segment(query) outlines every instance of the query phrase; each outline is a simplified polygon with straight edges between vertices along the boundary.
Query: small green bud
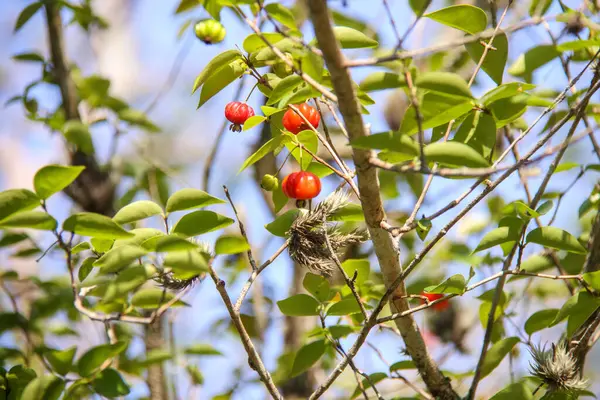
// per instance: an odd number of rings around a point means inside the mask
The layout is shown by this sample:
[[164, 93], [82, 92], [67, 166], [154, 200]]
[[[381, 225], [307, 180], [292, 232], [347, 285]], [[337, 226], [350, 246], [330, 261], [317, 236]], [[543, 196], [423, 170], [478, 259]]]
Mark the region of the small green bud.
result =
[[206, 44], [213, 44], [221, 42], [224, 40], [226, 33], [225, 27], [219, 22], [215, 20], [209, 19], [200, 21], [196, 24], [194, 28], [196, 36]]
[[264, 190], [269, 191], [273, 191], [277, 189], [279, 185], [279, 181], [278, 178], [272, 175], [268, 174], [267, 174], [265, 175], [264, 175], [261, 181], [261, 186]]

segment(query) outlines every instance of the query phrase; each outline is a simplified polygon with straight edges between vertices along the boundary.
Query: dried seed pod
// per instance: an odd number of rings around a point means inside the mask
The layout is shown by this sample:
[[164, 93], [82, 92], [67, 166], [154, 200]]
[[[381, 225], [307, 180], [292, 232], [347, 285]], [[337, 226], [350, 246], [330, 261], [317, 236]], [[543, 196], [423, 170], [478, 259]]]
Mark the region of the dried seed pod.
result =
[[289, 232], [290, 239], [289, 246], [289, 255], [296, 262], [306, 267], [311, 271], [328, 277], [332, 275], [335, 268], [334, 258], [326, 243], [325, 237], [327, 236], [334, 252], [337, 253], [349, 245], [363, 242], [367, 237], [366, 232], [355, 230], [348, 232], [343, 232], [338, 226], [327, 221], [334, 213], [348, 204], [348, 196], [341, 190], [337, 190], [316, 206], [312, 212], [302, 210], [301, 213], [291, 226]]
[[567, 348], [567, 344], [561, 341], [558, 345], [552, 344], [551, 349], [547, 350], [545, 346], [533, 346], [530, 351], [533, 359], [530, 364], [530, 369], [532, 374], [542, 380], [547, 386], [547, 392], [575, 395], [586, 389], [588, 385], [588, 381], [580, 377], [575, 359], [572, 356]]

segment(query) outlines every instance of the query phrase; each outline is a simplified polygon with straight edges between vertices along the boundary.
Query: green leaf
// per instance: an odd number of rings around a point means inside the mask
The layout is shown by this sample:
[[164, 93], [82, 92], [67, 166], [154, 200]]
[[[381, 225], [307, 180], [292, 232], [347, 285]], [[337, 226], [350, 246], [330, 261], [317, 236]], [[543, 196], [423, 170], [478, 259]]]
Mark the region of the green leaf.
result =
[[84, 212], [72, 215], [63, 222], [63, 230], [76, 233], [82, 236], [87, 236], [106, 239], [124, 239], [132, 237], [133, 235], [125, 230], [110, 218], [99, 214]]
[[[37, 400], [41, 399], [48, 400], [58, 400], [62, 393], [65, 387], [65, 382], [61, 379], [53, 375], [45, 375], [34, 379], [26, 386], [19, 400]], [[12, 399], [12, 396], [8, 397]]]
[[409, 0], [409, 4], [414, 13], [418, 16], [422, 15], [425, 11], [432, 1], [430, 0]]
[[251, 53], [262, 48], [267, 47], [267, 45], [263, 39], [263, 38], [270, 43], [274, 44], [286, 38], [282, 34], [269, 32], [261, 33], [260, 36], [256, 34], [252, 34], [246, 37], [243, 43], [243, 48], [246, 52]]
[[127, 266], [147, 254], [147, 250], [141, 247], [133, 245], [125, 245], [123, 246], [117, 247], [107, 252], [101, 257], [93, 263], [93, 266], [101, 269], [104, 273], [112, 272], [116, 272]]
[[15, 33], [21, 29], [35, 14], [43, 5], [43, 2], [37, 1], [27, 6], [22, 10], [17, 18], [15, 26], [13, 32]]
[[87, 377], [93, 374], [109, 359], [119, 354], [127, 348], [127, 342], [118, 342], [114, 344], [105, 344], [93, 347], [81, 356], [77, 362], [77, 366], [79, 373], [82, 377]]
[[346, 49], [365, 48], [369, 48], [378, 46], [378, 42], [359, 31], [349, 27], [341, 26], [337, 26], [333, 28], [335, 37], [339, 41], [342, 48]]
[[293, 209], [287, 211], [281, 215], [277, 216], [275, 220], [265, 226], [266, 229], [271, 233], [276, 236], [285, 237], [292, 224], [296, 219], [301, 211], [302, 210], [297, 209]]
[[246, 131], [251, 129], [263, 122], [267, 120], [266, 116], [256, 115], [251, 117], [243, 124], [243, 131]]
[[513, 383], [494, 395], [490, 400], [517, 400], [515, 399], [524, 400], [533, 400], [533, 396], [531, 391], [528, 387], [524, 381], [521, 382]]
[[504, 226], [494, 229], [486, 234], [482, 239], [474, 251], [475, 252], [482, 251], [501, 244], [509, 242], [514, 242], [519, 240], [522, 223], [520, 224], [515, 223], [508, 226]]
[[314, 79], [318, 82], [321, 82], [323, 78], [324, 65], [324, 61], [322, 57], [314, 53], [313, 51], [307, 50], [304, 56], [303, 55], [300, 61], [300, 65], [302, 66], [302, 71]]
[[285, 141], [289, 140], [289, 137], [286, 135], [280, 135], [271, 139], [262, 146], [254, 153], [246, 159], [240, 168], [238, 174], [248, 167], [252, 165], [257, 162], [270, 153], [276, 149]]
[[600, 271], [597, 271], [593, 272], [584, 273], [583, 278], [586, 283], [596, 291], [600, 292]]
[[11, 245], [16, 244], [28, 239], [29, 237], [27, 234], [19, 232], [14, 232], [6, 231], [0, 240], [0, 248], [6, 247]]
[[480, 154], [470, 146], [456, 142], [438, 142], [429, 144], [425, 147], [424, 152], [426, 158], [428, 162], [436, 162], [444, 164], [448, 164], [456, 166], [460, 166], [476, 168], [481, 167], [488, 167], [489, 165], [488, 161]]
[[403, 134], [399, 135], [395, 135], [393, 131], [389, 131], [387, 132], [379, 133], [358, 138], [351, 141], [351, 146], [355, 148], [387, 150], [407, 154], [413, 156], [419, 156], [419, 144], [409, 136]]
[[558, 165], [555, 170], [554, 173], [564, 172], [580, 166], [580, 164], [573, 162], [566, 162]]
[[119, 273], [117, 277], [108, 281], [108, 285], [101, 301], [106, 304], [112, 302], [133, 291], [148, 281], [153, 276], [156, 274], [157, 270], [154, 266], [148, 265], [138, 265], [126, 269]]
[[[424, 95], [420, 110], [423, 118], [422, 128], [424, 130], [436, 127], [457, 119], [473, 109], [473, 105], [471, 101], [463, 101], [465, 98], [447, 96], [441, 95], [435, 92], [429, 92]], [[409, 107], [402, 122], [400, 132], [408, 135], [412, 135], [418, 132], [418, 126], [415, 111], [413, 107]], [[460, 101], [457, 104], [456, 100]]]
[[520, 55], [509, 69], [508, 72], [512, 75], [517, 76], [530, 77], [534, 71], [547, 63], [560, 56], [560, 53], [554, 45], [540, 45], [535, 47]]
[[174, 235], [166, 235], [164, 236], [158, 236], [151, 238], [146, 241], [142, 243], [142, 247], [151, 250], [158, 252], [178, 252], [194, 250], [198, 248], [197, 244], [193, 243], [185, 238]]
[[228, 235], [223, 235], [217, 239], [215, 246], [215, 253], [218, 255], [232, 254], [236, 254], [248, 251], [250, 249], [250, 245], [248, 243], [244, 238], [240, 236]]
[[50, 350], [44, 353], [44, 357], [45, 357], [52, 367], [54, 371], [63, 376], [70, 372], [73, 364], [73, 360], [76, 352], [77, 347], [74, 346], [67, 349], [61, 351], [59, 350]]
[[540, 205], [536, 210], [537, 213], [541, 216], [546, 214], [551, 210], [553, 206], [553, 202], [550, 200], [548, 200]]
[[511, 215], [520, 217], [526, 220], [539, 217], [540, 215], [539, 213], [531, 208], [526, 204], [522, 201], [519, 200], [511, 202], [502, 209], [502, 213], [506, 215]]
[[57, 221], [51, 216], [45, 212], [39, 211], [23, 211], [25, 212], [20, 212], [0, 221], [0, 228], [26, 228], [53, 231], [57, 226]]
[[90, 241], [94, 251], [98, 253], [104, 253], [108, 251], [112, 248], [114, 244], [114, 240], [110, 239], [106, 239], [92, 238]]
[[85, 168], [84, 166], [72, 166], [72, 167], [56, 165], [50, 165], [44, 167], [37, 171], [34, 177], [34, 187], [36, 192], [41, 199], [46, 199], [52, 195], [64, 189], [76, 179]]
[[119, 210], [113, 218], [113, 220], [119, 224], [126, 224], [145, 219], [155, 215], [162, 214], [162, 208], [157, 204], [152, 201], [146, 200], [142, 200], [127, 205]]
[[556, 46], [557, 51], [561, 52], [572, 51], [576, 51], [595, 47], [600, 46], [600, 40], [575, 40], [573, 41], [565, 42], [560, 44]]
[[265, 11], [273, 18], [277, 21], [281, 23], [285, 26], [293, 30], [297, 30], [297, 27], [293, 13], [286, 7], [280, 4], [276, 3], [271, 3], [264, 7]]
[[515, 96], [501, 99], [492, 103], [488, 108], [492, 113], [496, 122], [497, 130], [516, 120], [524, 114], [527, 108], [527, 105], [515, 101]]
[[160, 128], [153, 123], [148, 117], [145, 112], [131, 108], [127, 107], [118, 111], [118, 116], [121, 120], [130, 124], [134, 126], [138, 126], [150, 132], [159, 132]]
[[0, 193], [0, 221], [17, 212], [30, 210], [40, 205], [40, 200], [36, 194], [26, 189], [10, 189]]
[[310, 316], [319, 315], [319, 310], [318, 312], [319, 305], [318, 301], [314, 298], [306, 294], [298, 294], [277, 302], [278, 307], [283, 314], [289, 316]]
[[88, 126], [80, 121], [76, 120], [70, 120], [65, 122], [62, 128], [62, 132], [66, 140], [70, 143], [76, 146], [78, 149], [87, 154], [94, 154], [95, 151], [91, 135]]
[[530, 6], [529, 11], [529, 15], [533, 17], [534, 16], [543, 16], [547, 11], [550, 7], [553, 1], [554, 0], [532, 0]]
[[600, 305], [600, 300], [587, 292], [581, 291], [574, 296], [570, 297], [559, 311], [550, 326], [554, 326], [561, 322], [566, 318], [568, 318], [567, 327], [567, 335], [572, 336], [585, 322]]
[[420, 74], [415, 81], [415, 85], [419, 88], [439, 92], [450, 95], [471, 98], [473, 97], [468, 85], [460, 75], [448, 72], [432, 71], [434, 72], [427, 72]]
[[208, 271], [208, 261], [206, 256], [202, 253], [196, 250], [191, 250], [193, 251], [169, 253], [164, 257], [163, 266], [171, 268], [178, 279], [189, 279]]
[[452, 141], [463, 143], [474, 149], [486, 159], [490, 158], [496, 143], [496, 124], [493, 115], [477, 110], [470, 114], [460, 126]]
[[234, 220], [220, 214], [210, 211], [202, 210], [198, 210], [183, 216], [177, 223], [173, 229], [173, 233], [181, 234], [188, 237], [195, 236], [221, 229], [233, 224]]
[[525, 323], [524, 327], [525, 331], [528, 335], [532, 335], [532, 334], [548, 327], [549, 327], [556, 317], [559, 311], [558, 309], [543, 309], [538, 311], [531, 315]]
[[329, 301], [330, 293], [330, 285], [328, 280], [319, 275], [311, 274], [313, 273], [307, 272], [303, 280], [303, 287], [311, 294], [317, 299], [321, 302]]
[[361, 388], [366, 391], [374, 385], [383, 380], [388, 378], [387, 374], [383, 372], [378, 372], [369, 374], [369, 378], [363, 378], [361, 383], [355, 389], [351, 396], [351, 399], [355, 399], [359, 397], [363, 392]]
[[[508, 56], [509, 43], [505, 33], [500, 31], [493, 40], [492, 45], [495, 49], [490, 49], [487, 53], [481, 67], [490, 77], [498, 85], [502, 84], [503, 76]], [[479, 63], [483, 54], [485, 47], [479, 41], [465, 44], [466, 50], [473, 61], [477, 64]], [[489, 41], [489, 39], [483, 39]]]
[[[190, 379], [194, 385], [202, 385], [204, 382], [204, 378], [200, 370], [194, 365], [189, 364], [187, 365], [186, 366], [186, 372], [187, 370], [189, 377], [190, 375]], [[219, 400], [219, 396], [215, 396], [217, 397], [213, 397], [213, 400]], [[229, 399], [229, 396], [227, 396], [227, 399]]]
[[80, 282], [83, 282], [89, 274], [93, 269], [93, 264], [96, 260], [96, 258], [94, 257], [89, 257], [85, 259], [84, 260], [81, 265], [78, 272], [78, 278]]
[[391, 372], [399, 370], [413, 369], [417, 369], [413, 361], [411, 360], [403, 360], [401, 361], [395, 362], [395, 363], [391, 365], [389, 369], [390, 371]]
[[421, 240], [425, 240], [432, 227], [432, 224], [430, 220], [423, 218], [419, 220], [418, 219], [416, 230], [417, 234]]
[[487, 14], [481, 9], [471, 5], [455, 5], [431, 12], [424, 15], [426, 17], [448, 26], [461, 30], [470, 34], [476, 34], [484, 30], [487, 25]]
[[334, 303], [328, 308], [327, 313], [328, 316], [342, 316], [356, 314], [361, 312], [360, 306], [357, 301], [354, 297], [350, 297], [342, 300], [338, 302]]
[[268, 97], [267, 105], [275, 104], [285, 97], [290, 95], [303, 81], [299, 75], [290, 75], [280, 80], [278, 84], [273, 88], [273, 90]]
[[501, 362], [504, 358], [513, 348], [516, 344], [520, 342], [519, 337], [510, 337], [501, 340], [495, 343], [488, 351], [483, 362], [481, 369], [481, 377], [482, 379], [491, 373]]
[[242, 76], [246, 68], [241, 60], [235, 60], [235, 61], [212, 74], [206, 81], [202, 87], [198, 108], [199, 108], [228, 85], [241, 76]]
[[306, 151], [298, 146], [296, 147], [295, 141], [301, 143], [306, 149], [314, 154], [316, 154], [318, 150], [318, 145], [319, 141], [316, 134], [311, 130], [305, 130], [298, 133], [295, 137], [294, 142], [289, 142], [285, 144], [286, 148], [290, 151], [292, 155], [300, 164], [302, 171], [306, 169], [313, 159], [313, 157]]
[[194, 83], [192, 93], [193, 93], [203, 84], [207, 81], [207, 79], [236, 60], [243, 58], [241, 54], [238, 50], [228, 50], [216, 56], [216, 57], [211, 60], [197, 77]]
[[130, 389], [119, 373], [119, 372], [111, 368], [107, 368], [101, 372], [92, 382], [92, 387], [96, 393], [102, 396], [110, 398], [114, 398], [127, 395], [130, 393]]
[[166, 209], [167, 213], [184, 210], [200, 208], [215, 204], [221, 204], [226, 202], [224, 200], [212, 196], [206, 192], [198, 189], [186, 188], [176, 192], [169, 197], [166, 204]]
[[328, 221], [335, 222], [364, 222], [364, 214], [362, 208], [359, 204], [353, 203], [349, 203], [339, 209], [331, 215], [328, 219]]
[[186, 348], [185, 350], [185, 354], [189, 355], [212, 356], [223, 356], [222, 352], [214, 348], [212, 345], [204, 343], [198, 343]]
[[536, 243], [548, 247], [560, 250], [564, 250], [575, 253], [585, 254], [586, 250], [573, 235], [559, 228], [549, 226], [549, 227], [536, 228], [527, 235], [526, 240], [527, 243]]
[[424, 290], [429, 293], [450, 294], [456, 294], [460, 295], [463, 294], [466, 284], [465, 277], [459, 274], [455, 274], [447, 279], [443, 282], [435, 286], [430, 286], [425, 288]]
[[318, 340], [303, 346], [299, 350], [296, 355], [294, 360], [290, 376], [293, 377], [299, 375], [303, 372], [307, 370], [311, 367], [322, 357], [325, 352], [326, 347], [324, 338], [323, 340]]
[[333, 325], [328, 327], [328, 329], [331, 335], [334, 339], [338, 339], [349, 335], [358, 331], [357, 327], [346, 325]]
[[[175, 298], [174, 294], [173, 294], [157, 288], [149, 288], [147, 289], [142, 289], [135, 293], [131, 299], [131, 305], [144, 309], [156, 309]], [[188, 304], [178, 299], [171, 307], [187, 306]]]
[[406, 80], [404, 76], [395, 73], [382, 71], [378, 71], [372, 73], [365, 78], [359, 85], [360, 89], [366, 92], [370, 92], [403, 87], [407, 86]]
[[532, 84], [523, 83], [519, 82], [510, 82], [512, 83], [502, 84], [489, 91], [480, 98], [480, 101], [483, 105], [488, 106], [494, 102], [501, 99], [508, 98], [532, 89], [536, 86]]
[[342, 262], [342, 267], [351, 280], [356, 272], [357, 275], [355, 281], [358, 286], [360, 286], [369, 278], [370, 270], [370, 264], [368, 259], [348, 259]]

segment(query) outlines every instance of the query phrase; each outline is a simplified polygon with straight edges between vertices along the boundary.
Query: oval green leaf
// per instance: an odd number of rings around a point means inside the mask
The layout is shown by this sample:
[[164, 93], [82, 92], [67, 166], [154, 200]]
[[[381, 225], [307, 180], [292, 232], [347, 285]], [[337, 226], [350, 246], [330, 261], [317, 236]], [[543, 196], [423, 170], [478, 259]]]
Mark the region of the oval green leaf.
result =
[[215, 204], [220, 204], [225, 203], [225, 201], [216, 197], [212, 196], [206, 192], [198, 189], [186, 188], [178, 191], [171, 195], [167, 201], [166, 206], [166, 211], [169, 213], [177, 211], [200, 208]]
[[110, 218], [99, 214], [85, 212], [72, 215], [63, 222], [63, 230], [75, 233], [84, 236], [108, 239], [124, 239], [132, 237], [133, 235], [125, 230]]
[[221, 229], [228, 226], [234, 222], [234, 220], [220, 214], [211, 211], [199, 210], [183, 216], [177, 223], [173, 229], [173, 233], [175, 233], [190, 237], [199, 235]]
[[311, 296], [306, 294], [298, 294], [277, 302], [278, 307], [283, 314], [289, 316], [312, 316], [319, 315], [319, 304], [317, 300]]
[[470, 146], [456, 142], [438, 142], [427, 145], [424, 150], [424, 153], [427, 160], [444, 164], [449, 164], [455, 166], [460, 166], [476, 168], [481, 167], [488, 167], [489, 165], [488, 161], [480, 154]]
[[448, 7], [425, 14], [424, 16], [431, 19], [448, 26], [461, 30], [470, 34], [476, 34], [484, 30], [487, 25], [487, 14], [481, 9], [474, 6], [464, 4], [466, 5], [456, 5]]
[[250, 245], [248, 243], [243, 237], [239, 236], [227, 235], [223, 235], [217, 239], [215, 246], [215, 253], [218, 255], [232, 254], [236, 254], [244, 252], [250, 249]]
[[76, 179], [85, 168], [82, 166], [70, 166], [50, 165], [44, 167], [37, 171], [34, 177], [34, 188], [36, 192], [41, 199], [46, 199], [52, 195], [64, 189]]
[[162, 208], [157, 204], [152, 201], [146, 200], [142, 200], [127, 205], [119, 210], [113, 218], [113, 220], [119, 224], [125, 224], [130, 223], [148, 218], [152, 216], [162, 214]]
[[535, 243], [555, 249], [581, 254], [585, 254], [586, 250], [573, 235], [568, 232], [556, 227], [541, 227], [533, 230], [527, 235], [526, 240], [527, 243]]

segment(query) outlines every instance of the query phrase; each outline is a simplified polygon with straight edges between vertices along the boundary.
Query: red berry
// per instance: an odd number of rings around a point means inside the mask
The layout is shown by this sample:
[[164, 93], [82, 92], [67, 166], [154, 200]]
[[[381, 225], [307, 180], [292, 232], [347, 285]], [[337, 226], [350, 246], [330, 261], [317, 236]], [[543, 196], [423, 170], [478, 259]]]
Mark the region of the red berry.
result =
[[319, 177], [310, 172], [301, 171], [292, 173], [285, 177], [282, 182], [282, 189], [285, 195], [289, 198], [293, 198], [299, 200], [305, 200], [314, 198], [321, 192], [321, 183]]
[[226, 119], [233, 123], [229, 129], [235, 132], [240, 132], [242, 129], [242, 125], [251, 117], [255, 115], [253, 108], [245, 103], [234, 101], [236, 102], [230, 102], [226, 105], [225, 110], [225, 115]]
[[[284, 128], [294, 134], [297, 134], [304, 130], [311, 129], [309, 125], [305, 121], [297, 112], [289, 108], [285, 113], [282, 120]], [[320, 122], [320, 116], [317, 110], [306, 103], [304, 103], [295, 106], [298, 110], [310, 123], [312, 127], [317, 128]]]
[[[425, 297], [431, 302], [440, 299], [444, 297], [444, 294], [439, 294], [422, 292], [421, 295]], [[434, 310], [438, 311], [442, 311], [448, 308], [449, 304], [448, 300], [445, 300], [435, 304], [431, 307]], [[426, 304], [425, 300], [423, 300], [423, 303]]]

